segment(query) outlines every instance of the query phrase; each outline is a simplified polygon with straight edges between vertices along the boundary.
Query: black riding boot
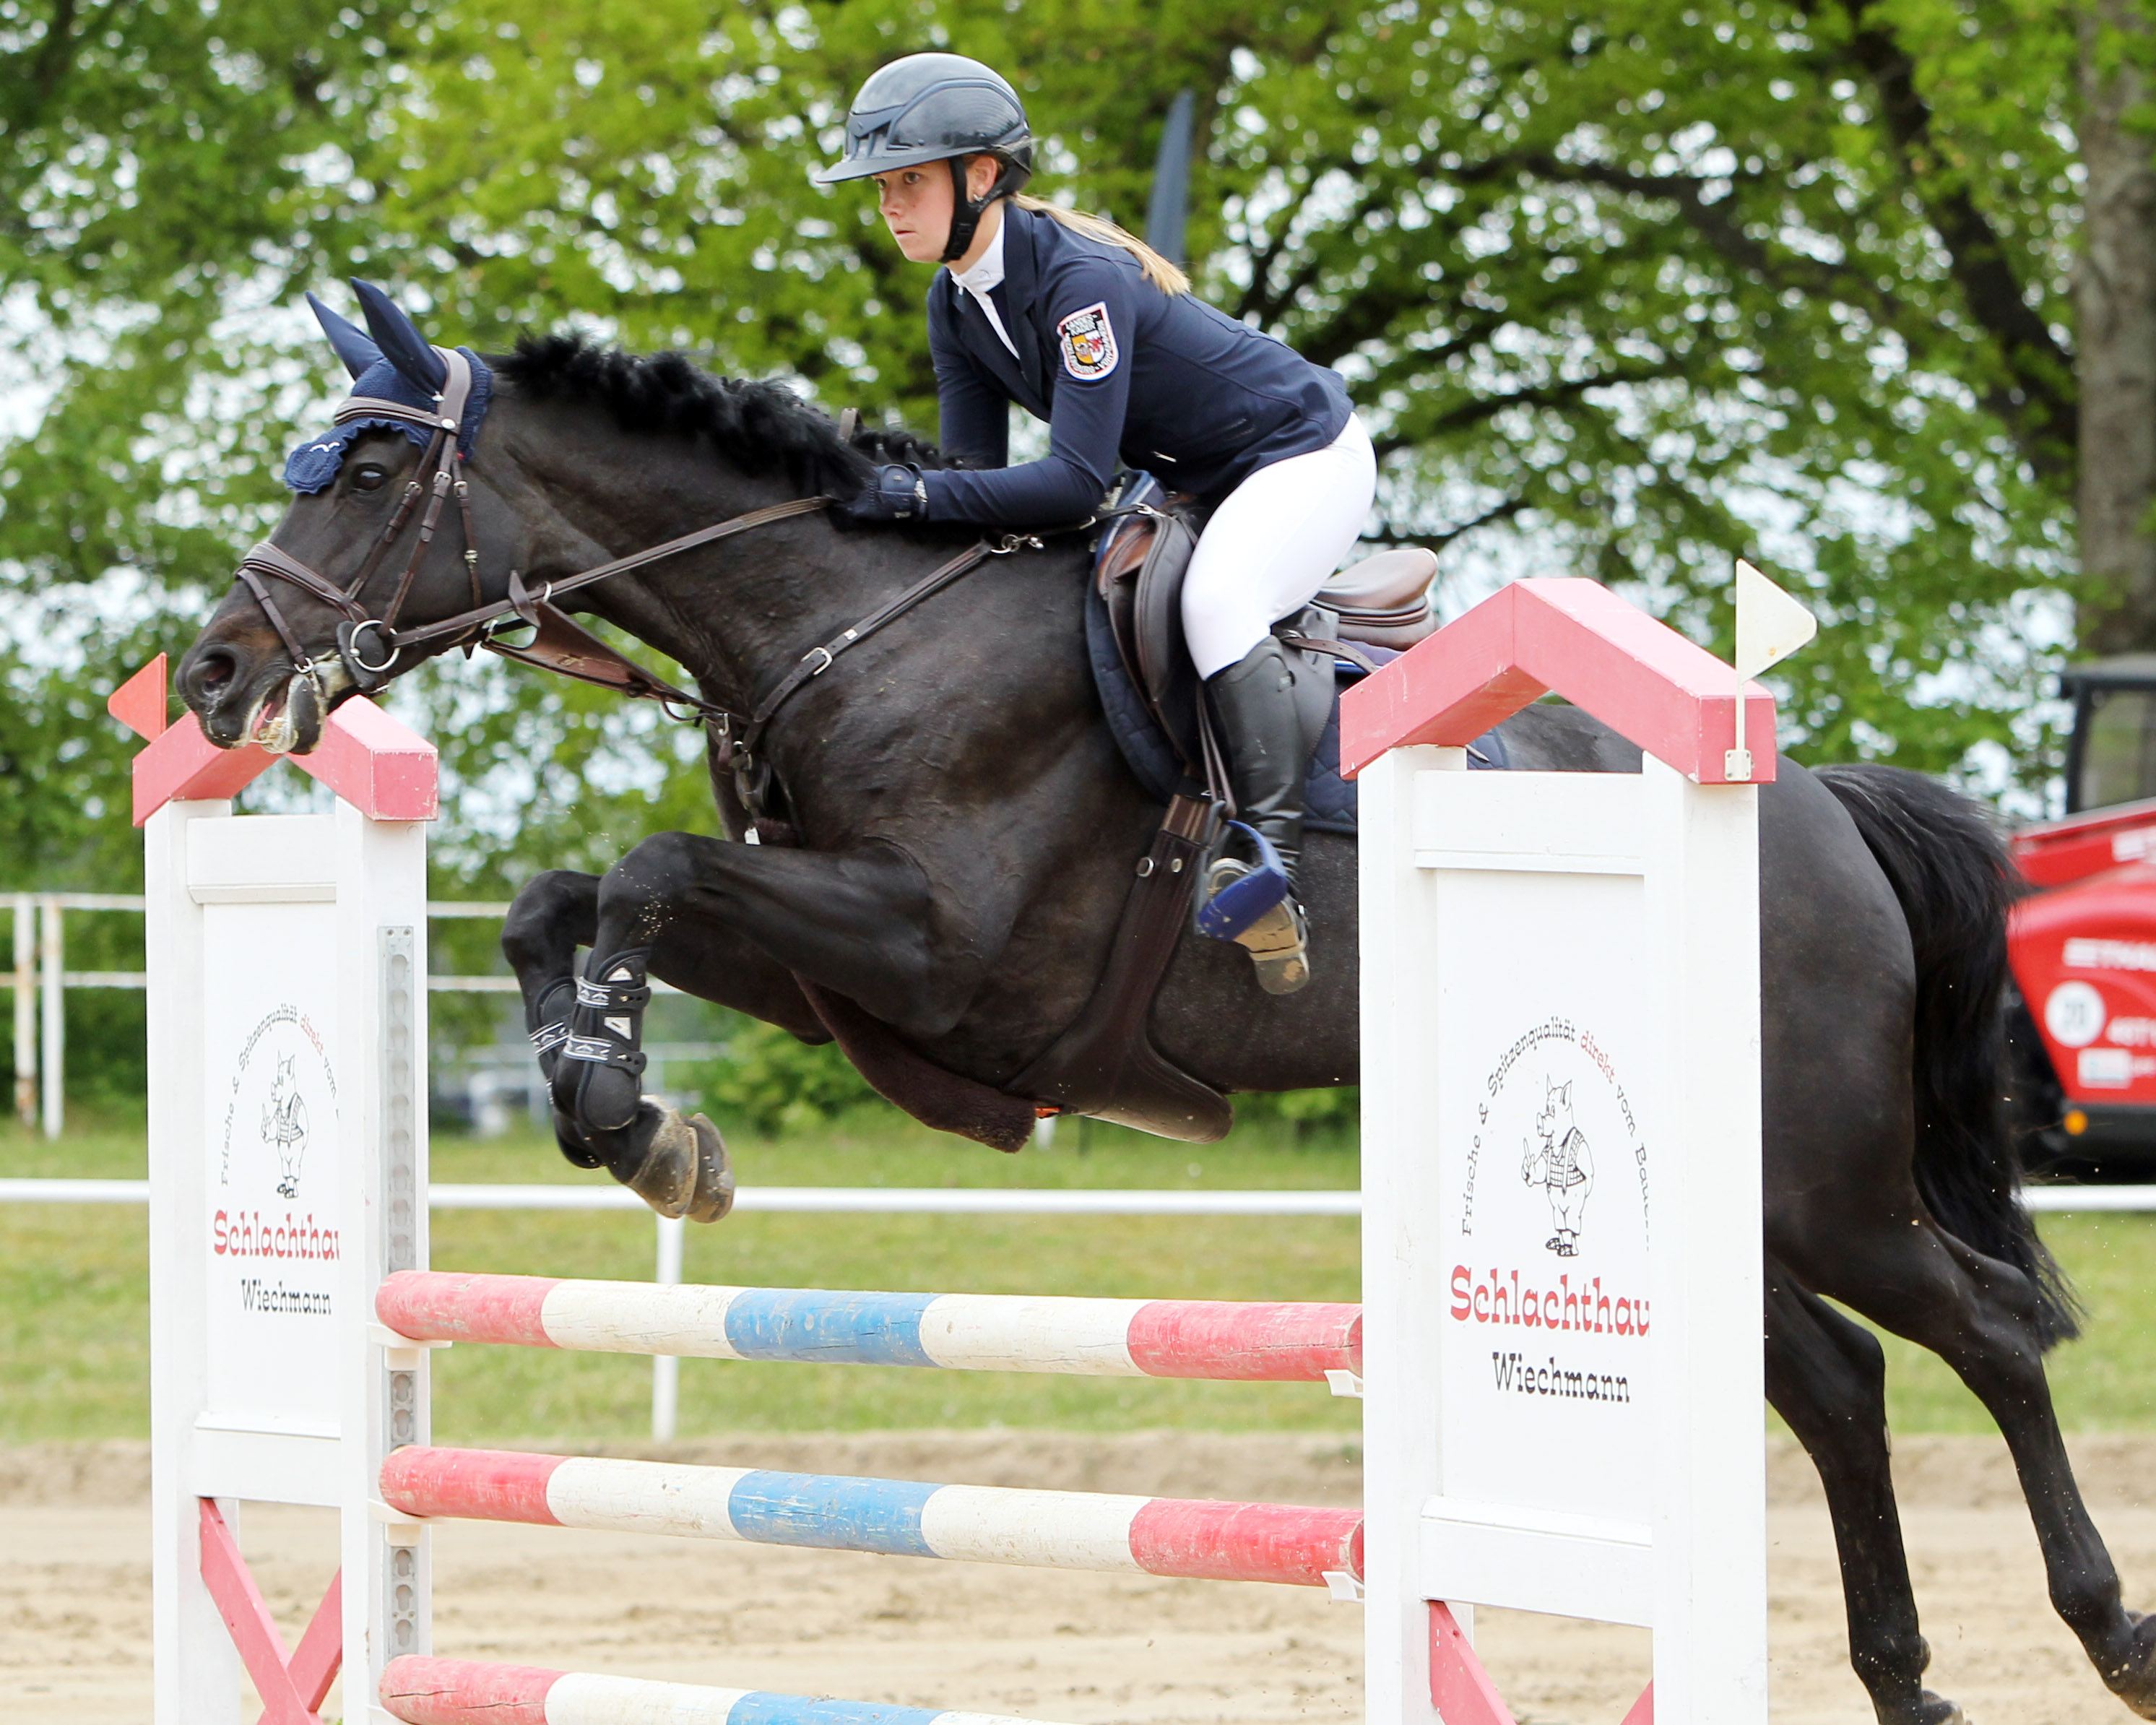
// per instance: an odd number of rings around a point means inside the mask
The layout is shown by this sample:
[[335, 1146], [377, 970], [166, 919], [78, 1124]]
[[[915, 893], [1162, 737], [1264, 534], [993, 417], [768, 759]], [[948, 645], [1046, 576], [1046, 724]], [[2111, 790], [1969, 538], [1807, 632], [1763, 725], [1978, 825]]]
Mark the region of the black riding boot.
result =
[[[1260, 986], [1273, 994], [1296, 993], [1309, 981], [1306, 919], [1296, 895], [1294, 876], [1301, 849], [1306, 776], [1315, 741], [1297, 695], [1296, 677], [1282, 644], [1270, 634], [1238, 663], [1212, 675], [1205, 684], [1221, 728], [1239, 818], [1268, 840], [1286, 875], [1286, 896], [1229, 937], [1250, 952]], [[1251, 863], [1224, 856], [1213, 865], [1205, 884], [1207, 898], [1253, 872]]]

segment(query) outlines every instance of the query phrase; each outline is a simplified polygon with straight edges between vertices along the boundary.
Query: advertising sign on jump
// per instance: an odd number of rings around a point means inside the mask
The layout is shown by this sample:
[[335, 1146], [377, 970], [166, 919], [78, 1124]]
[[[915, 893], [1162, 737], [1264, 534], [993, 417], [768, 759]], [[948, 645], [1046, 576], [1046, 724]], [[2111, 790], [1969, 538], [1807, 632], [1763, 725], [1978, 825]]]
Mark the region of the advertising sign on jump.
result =
[[1621, 979], [1637, 975], [1640, 882], [1637, 876], [1567, 877], [1556, 892], [1548, 875], [1500, 873], [1467, 875], [1454, 887], [1488, 903], [1450, 922], [1457, 943], [1442, 963], [1446, 974], [1479, 981], [1440, 993], [1436, 1054], [1449, 1075], [1435, 1125], [1446, 1271], [1440, 1401], [1447, 1499], [1455, 1480], [1475, 1481], [1457, 1507], [1471, 1517], [1480, 1499], [1558, 1513], [1650, 1519], [1652, 1484], [1650, 1227], [1652, 1180], [1638, 1002]]
[[[1763, 1394], [1758, 785], [1772, 778], [1772, 700], [1724, 663], [1590, 581], [1527, 579], [1510, 585], [1342, 696], [1342, 762], [1359, 784], [1368, 1707], [1372, 1725], [1502, 1725], [1512, 1717], [1473, 1646], [1476, 1608], [1491, 1606], [1651, 1628], [1651, 1673], [1625, 1725], [1763, 1725], [1768, 1716]], [[1535, 740], [1585, 733], [1575, 716], [1522, 721], [1515, 757], [1491, 733], [1549, 691], [1638, 749], [1599, 753]], [[1537, 750], [1601, 770], [1549, 770], [1520, 757]]]
[[[336, 1045], [336, 977], [318, 971], [232, 962], [216, 988], [220, 1006], [206, 1024], [203, 1142], [209, 1152], [202, 1237], [208, 1262], [208, 1419], [259, 1429], [336, 1436], [340, 1414], [336, 1298], [341, 1255], [338, 1086], [331, 1051]], [[206, 906], [206, 944], [234, 961], [248, 952], [328, 951], [335, 937], [335, 906], [327, 903]]]

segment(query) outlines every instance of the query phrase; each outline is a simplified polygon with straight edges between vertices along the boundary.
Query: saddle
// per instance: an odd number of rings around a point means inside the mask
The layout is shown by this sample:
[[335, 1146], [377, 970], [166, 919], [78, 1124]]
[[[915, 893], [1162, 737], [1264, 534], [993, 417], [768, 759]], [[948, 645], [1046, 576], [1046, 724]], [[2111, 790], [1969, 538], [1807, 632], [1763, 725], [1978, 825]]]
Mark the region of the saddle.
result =
[[[1204, 522], [1185, 501], [1164, 492], [1148, 475], [1131, 475], [1110, 504], [1118, 510], [1096, 548], [1091, 595], [1127, 676], [1152, 721], [1168, 740], [1190, 776], [1219, 791], [1208, 767], [1207, 718], [1182, 627], [1182, 588]], [[1379, 553], [1336, 574], [1304, 609], [1274, 624], [1312, 717], [1311, 735], [1322, 731], [1337, 694], [1333, 665], [1342, 659], [1365, 670], [1375, 668], [1369, 647], [1388, 658], [1424, 639], [1437, 626], [1427, 595], [1436, 572], [1436, 558], [1427, 549], [1410, 547]]]
[[[1009, 1085], [1011, 1093], [1177, 1139], [1213, 1142], [1230, 1129], [1233, 1111], [1221, 1093], [1170, 1063], [1151, 1044], [1149, 1022], [1152, 1000], [1190, 916], [1199, 877], [1218, 838], [1224, 768], [1182, 629], [1181, 589], [1202, 524], [1147, 475], [1132, 475], [1109, 503], [1114, 515], [1098, 546], [1088, 604], [1089, 630], [1105, 623], [1128, 686], [1158, 732], [1168, 740], [1181, 774], [1153, 844], [1138, 864], [1103, 973], [1086, 1007], [1057, 1040]], [[1380, 553], [1335, 576], [1309, 607], [1276, 624], [1312, 736], [1323, 732], [1337, 699], [1334, 664], [1343, 656], [1371, 665], [1361, 646], [1402, 650], [1435, 630], [1427, 594], [1437, 566], [1433, 553], [1416, 547]]]

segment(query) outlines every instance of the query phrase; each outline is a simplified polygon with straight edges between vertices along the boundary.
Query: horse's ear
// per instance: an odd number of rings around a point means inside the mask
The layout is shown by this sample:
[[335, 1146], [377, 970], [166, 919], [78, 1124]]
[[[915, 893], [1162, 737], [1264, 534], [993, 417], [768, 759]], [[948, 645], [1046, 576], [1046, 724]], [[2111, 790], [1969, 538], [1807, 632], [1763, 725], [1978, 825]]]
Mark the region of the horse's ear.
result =
[[350, 282], [360, 301], [371, 334], [382, 352], [400, 375], [430, 394], [439, 393], [447, 380], [447, 367], [408, 318], [381, 289], [370, 283], [355, 278]]
[[305, 296], [337, 356], [354, 380], [384, 357], [380, 347], [363, 331], [331, 309], [310, 291]]

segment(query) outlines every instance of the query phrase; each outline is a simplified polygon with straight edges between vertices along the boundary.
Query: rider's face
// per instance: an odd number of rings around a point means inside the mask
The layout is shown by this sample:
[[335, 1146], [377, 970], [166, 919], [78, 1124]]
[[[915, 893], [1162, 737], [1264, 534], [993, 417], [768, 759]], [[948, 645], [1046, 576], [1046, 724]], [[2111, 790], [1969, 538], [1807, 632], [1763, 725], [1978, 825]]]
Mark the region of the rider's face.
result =
[[941, 258], [949, 236], [954, 203], [952, 175], [946, 163], [939, 162], [879, 173], [872, 177], [879, 194], [879, 210], [903, 254], [912, 262], [936, 262]]

